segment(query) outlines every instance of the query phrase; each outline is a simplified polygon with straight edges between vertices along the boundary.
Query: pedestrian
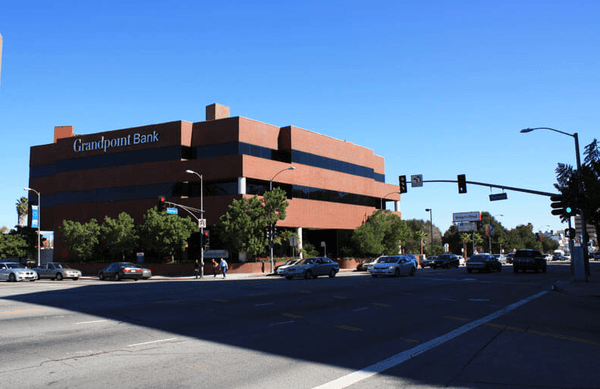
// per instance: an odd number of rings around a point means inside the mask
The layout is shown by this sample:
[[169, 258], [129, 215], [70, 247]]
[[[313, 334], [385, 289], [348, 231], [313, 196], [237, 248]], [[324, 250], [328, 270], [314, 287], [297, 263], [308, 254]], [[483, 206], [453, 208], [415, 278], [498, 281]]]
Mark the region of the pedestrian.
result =
[[217, 274], [217, 270], [219, 267], [219, 265], [213, 257], [212, 261], [213, 269], [213, 274], [215, 278]]
[[196, 279], [198, 279], [200, 275], [200, 265], [198, 261], [196, 258], [194, 266]]
[[221, 258], [219, 268], [220, 266], [223, 276], [223, 278], [226, 278], [226, 272], [228, 268], [228, 264], [226, 260], [223, 258]]

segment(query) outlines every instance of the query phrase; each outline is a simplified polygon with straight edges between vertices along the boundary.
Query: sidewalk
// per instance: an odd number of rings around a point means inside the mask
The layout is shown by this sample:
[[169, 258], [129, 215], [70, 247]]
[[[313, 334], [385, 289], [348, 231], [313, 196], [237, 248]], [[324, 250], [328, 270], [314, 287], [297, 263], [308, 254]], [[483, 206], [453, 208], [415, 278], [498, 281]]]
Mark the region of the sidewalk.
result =
[[596, 262], [590, 262], [590, 274], [587, 282], [575, 282], [571, 279], [557, 281], [553, 286], [553, 290], [562, 293], [574, 296], [585, 297], [600, 299], [600, 263]]
[[[150, 280], [181, 280], [202, 281], [225, 280], [255, 279], [282, 279], [284, 278], [273, 273], [229, 273], [228, 272], [225, 279], [221, 273], [217, 273], [216, 278], [212, 273], [208, 273], [202, 278], [196, 279], [196, 275], [182, 276], [171, 276], [153, 275]], [[355, 272], [355, 269], [340, 269], [338, 274]], [[358, 274], [365, 274], [364, 272]]]

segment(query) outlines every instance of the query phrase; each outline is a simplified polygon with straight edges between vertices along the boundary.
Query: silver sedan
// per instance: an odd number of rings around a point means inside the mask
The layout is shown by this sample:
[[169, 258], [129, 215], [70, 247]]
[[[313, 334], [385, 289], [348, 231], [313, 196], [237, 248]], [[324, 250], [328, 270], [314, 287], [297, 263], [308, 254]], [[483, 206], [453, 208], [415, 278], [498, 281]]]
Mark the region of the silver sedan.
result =
[[74, 269], [69, 266], [65, 264], [59, 263], [54, 263], [52, 262], [41, 265], [33, 269], [37, 272], [40, 279], [45, 278], [54, 279], [59, 281], [66, 278], [69, 279], [78, 280], [82, 275], [81, 271]]
[[380, 257], [378, 262], [370, 269], [370, 273], [373, 277], [382, 276], [393, 276], [398, 277], [403, 274], [414, 276], [416, 272], [416, 263], [412, 256], [402, 255], [393, 255], [389, 256], [384, 256]]
[[33, 281], [38, 280], [38, 275], [36, 271], [29, 269], [24, 267], [18, 263], [10, 262], [4, 262], [0, 264], [0, 280], [5, 280], [13, 282], [26, 280]]
[[314, 257], [312, 258], [307, 258], [300, 261], [294, 265], [289, 267], [284, 270], [284, 276], [290, 280], [296, 277], [302, 277], [306, 279], [315, 278], [321, 275], [327, 275], [333, 279], [339, 271], [339, 266], [337, 263], [326, 257]]

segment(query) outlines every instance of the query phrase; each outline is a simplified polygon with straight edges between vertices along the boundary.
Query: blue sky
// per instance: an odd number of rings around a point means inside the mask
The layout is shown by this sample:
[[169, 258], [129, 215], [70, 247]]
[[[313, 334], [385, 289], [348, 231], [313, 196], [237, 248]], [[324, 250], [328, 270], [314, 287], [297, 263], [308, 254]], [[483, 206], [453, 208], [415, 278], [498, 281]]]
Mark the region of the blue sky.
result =
[[[0, 153], [3, 167], [0, 183], [0, 226], [14, 227], [17, 222], [15, 204], [28, 185], [29, 147], [53, 142], [53, 126], [72, 125], [78, 135], [178, 120], [204, 121], [206, 105], [217, 103], [231, 107], [231, 116], [242, 116], [279, 126], [292, 125], [367, 147], [386, 159], [386, 183], [397, 184], [399, 175], [422, 174], [425, 180], [456, 180], [456, 174], [466, 174], [468, 180], [552, 192], [557, 162], [575, 164], [574, 138], [544, 130], [521, 135], [518, 130], [528, 127], [549, 127], [579, 135], [581, 150], [599, 135], [599, 81], [600, 1], [251, 1], [90, 1], [9, 1], [0, 9], [0, 33], [4, 37], [0, 81]], [[566, 227], [551, 213], [549, 198], [507, 190], [509, 200], [489, 202], [490, 187], [468, 186], [468, 194], [458, 194], [456, 184], [428, 183], [403, 195], [400, 207], [404, 218], [430, 220], [425, 208], [432, 208], [434, 224], [444, 231], [451, 225], [453, 212], [488, 211], [508, 229], [531, 222], [535, 230], [562, 229]]]

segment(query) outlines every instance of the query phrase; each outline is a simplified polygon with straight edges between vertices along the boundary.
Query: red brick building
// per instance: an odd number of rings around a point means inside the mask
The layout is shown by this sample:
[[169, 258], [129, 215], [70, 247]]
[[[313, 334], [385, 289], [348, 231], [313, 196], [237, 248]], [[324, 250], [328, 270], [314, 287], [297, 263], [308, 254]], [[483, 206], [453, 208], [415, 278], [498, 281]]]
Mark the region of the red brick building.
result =
[[[319, 249], [321, 241], [326, 241], [328, 254], [333, 257], [340, 257], [339, 232], [353, 230], [386, 201], [393, 201], [396, 209], [401, 196], [396, 193], [398, 186], [385, 183], [384, 158], [376, 155], [370, 149], [292, 126], [278, 127], [242, 117], [230, 117], [228, 107], [214, 104], [206, 108], [206, 121], [194, 123], [179, 121], [77, 136], [71, 126], [55, 127], [54, 143], [31, 147], [29, 187], [41, 192], [41, 230], [57, 232], [64, 219], [86, 222], [95, 217], [101, 223], [106, 215], [115, 219], [120, 212], [127, 212], [139, 223], [147, 209], [156, 206], [158, 196], [166, 196], [168, 201], [200, 208], [200, 182], [198, 177], [185, 171], [189, 169], [202, 174], [204, 185], [204, 209], [208, 227], [217, 223], [233, 199], [265, 193], [272, 179], [274, 187], [280, 187], [288, 193], [289, 205], [286, 219], [277, 223], [279, 227], [296, 227], [303, 241], [309, 241]], [[59, 258], [65, 254], [56, 235], [54, 257]], [[37, 196], [30, 193], [29, 204], [37, 204]], [[293, 166], [295, 170], [284, 170]]]

